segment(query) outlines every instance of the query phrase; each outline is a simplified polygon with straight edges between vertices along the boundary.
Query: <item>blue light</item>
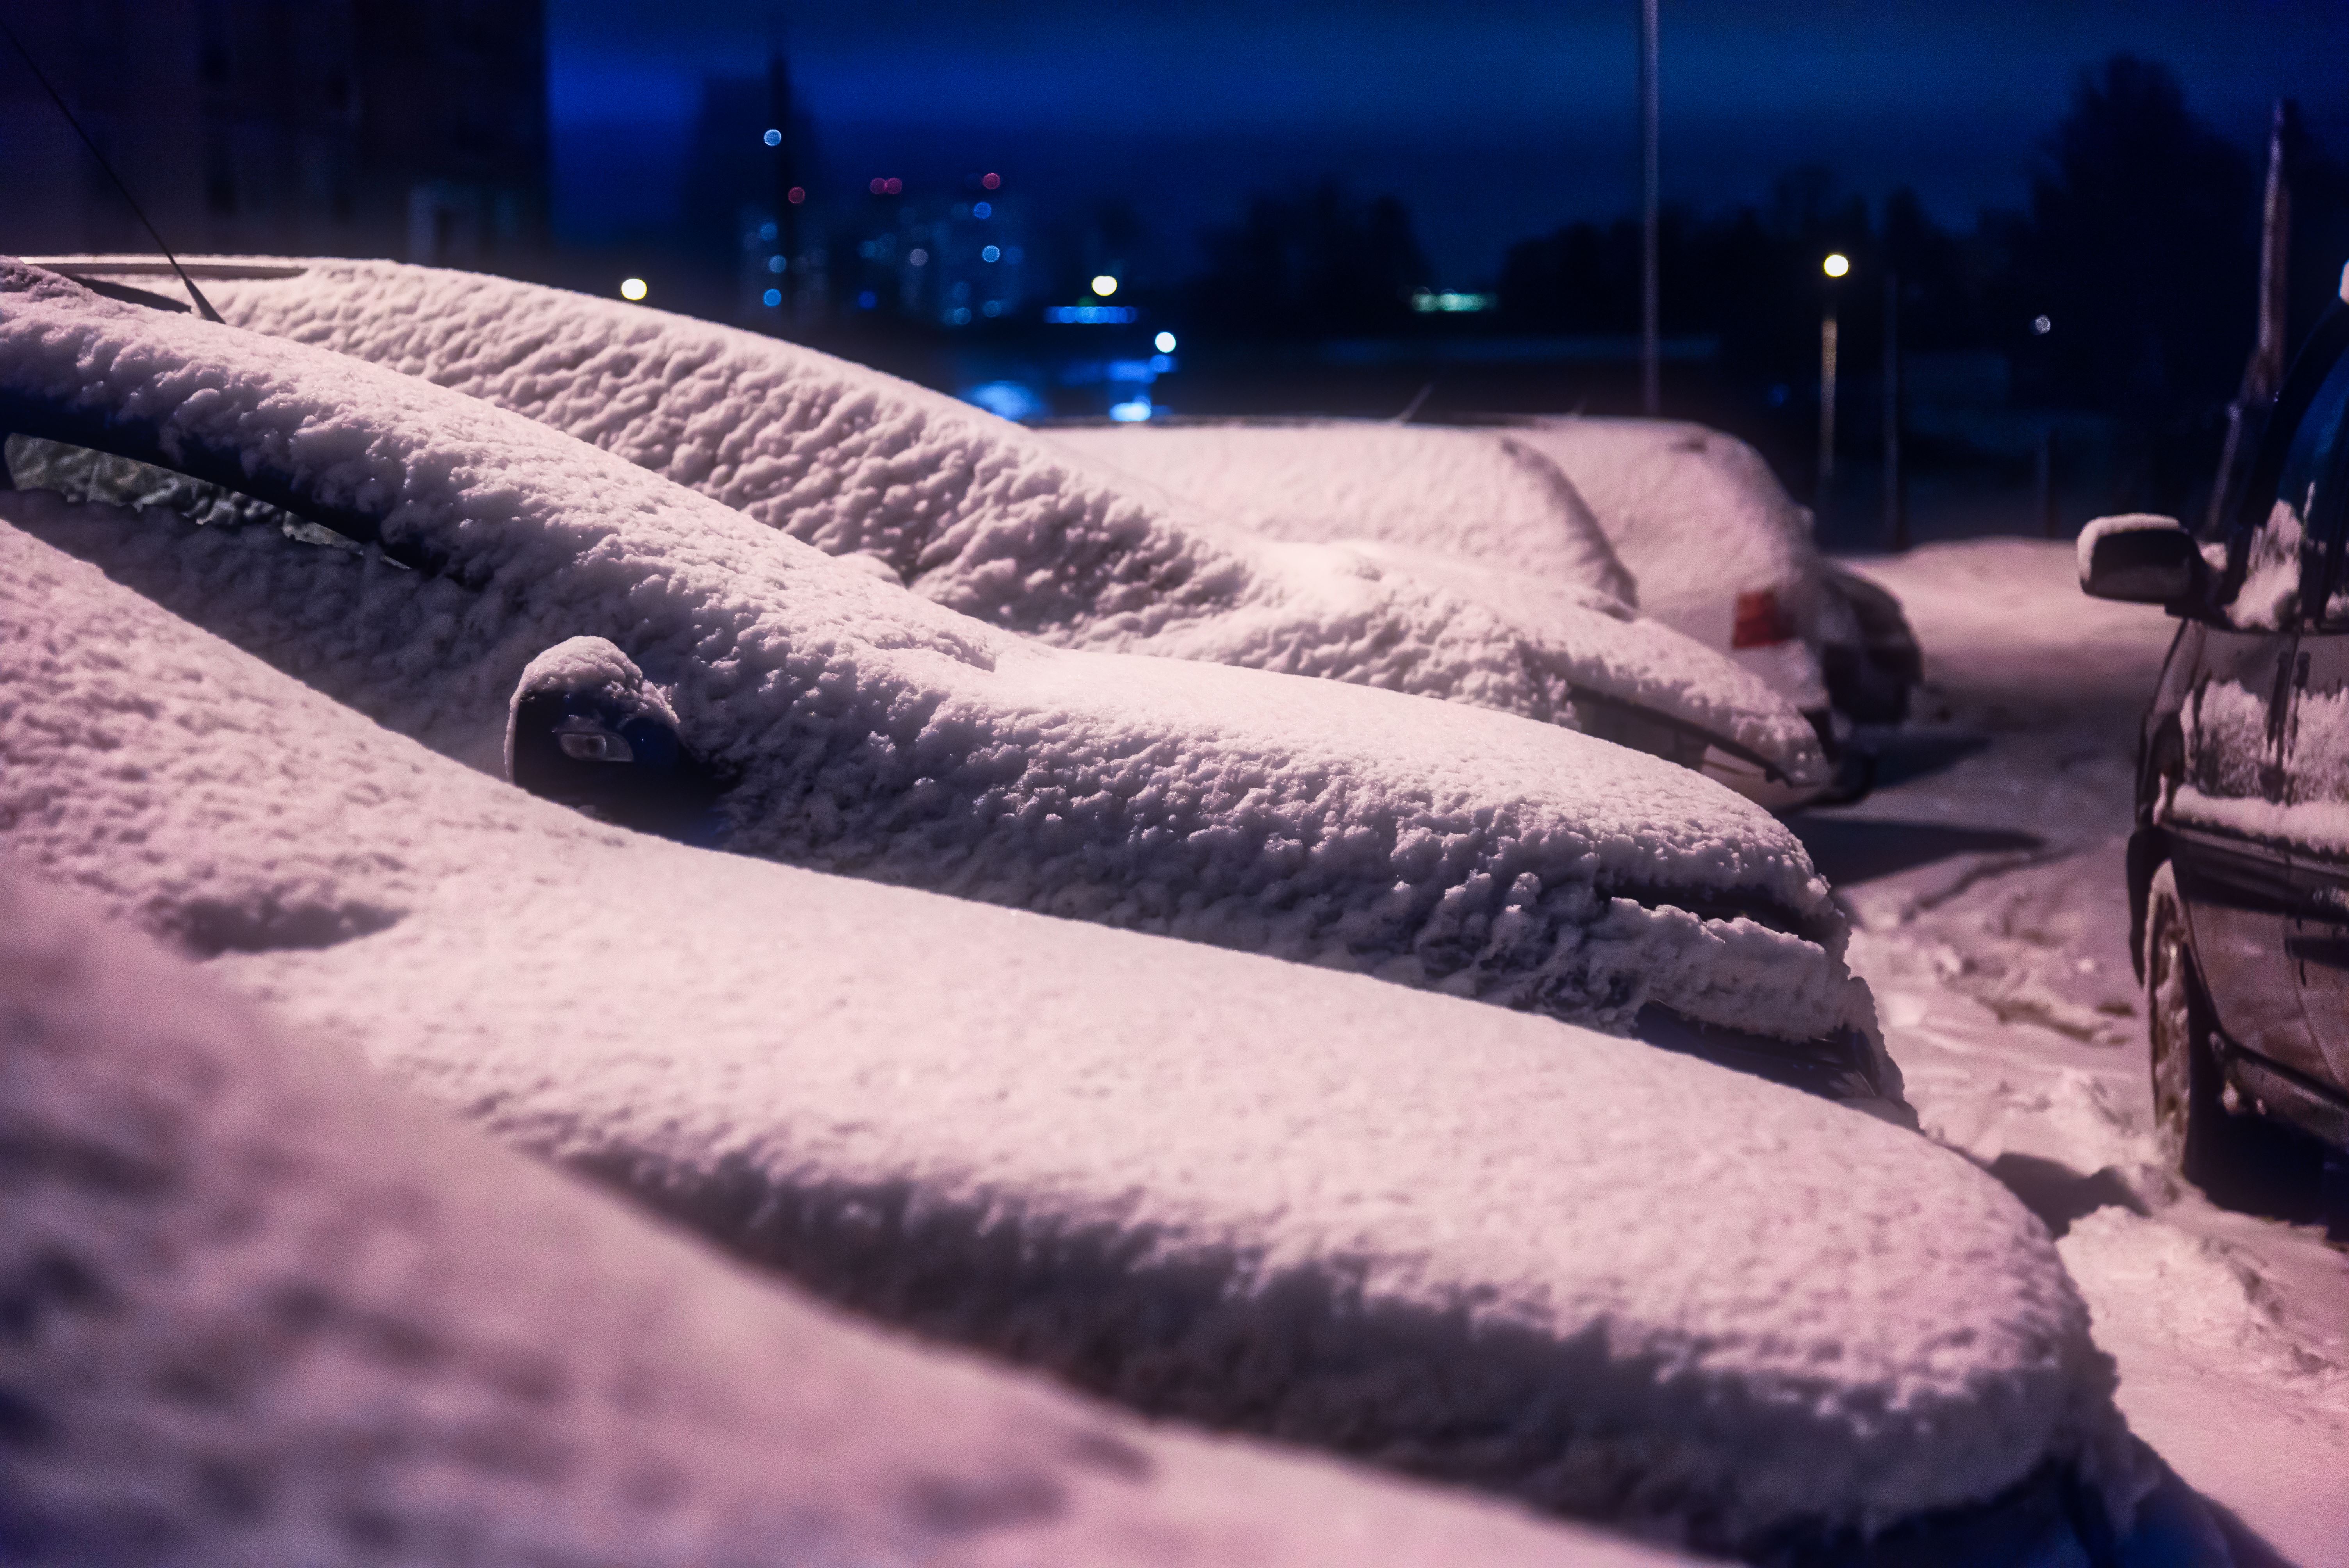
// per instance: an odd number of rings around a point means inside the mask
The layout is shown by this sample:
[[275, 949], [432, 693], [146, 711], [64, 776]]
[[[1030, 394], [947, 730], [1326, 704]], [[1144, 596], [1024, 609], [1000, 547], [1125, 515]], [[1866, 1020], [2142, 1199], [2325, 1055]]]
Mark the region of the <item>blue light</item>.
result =
[[1146, 396], [1138, 396], [1133, 399], [1111, 406], [1108, 412], [1111, 420], [1122, 423], [1145, 422], [1152, 417], [1153, 407]]
[[1008, 419], [1023, 420], [1049, 412], [1048, 407], [1032, 388], [1019, 381], [1000, 380], [974, 387], [962, 394], [962, 398]]
[[863, 291], [857, 297], [858, 307], [868, 311], [877, 307], [877, 294], [872, 291]]
[[781, 293], [779, 289], [770, 288], [765, 291], [761, 296], [763, 304], [771, 308], [779, 307], [782, 298]]
[[780, 147], [782, 139], [782, 134], [779, 129], [769, 129], [764, 132], [762, 139], [765, 145], [771, 148]]
[[957, 306], [952, 311], [950, 319], [953, 325], [968, 325], [971, 319], [971, 312], [967, 306]]
[[1003, 305], [1001, 300], [990, 299], [983, 303], [982, 308], [983, 314], [989, 318], [997, 317], [1002, 313]]
[[1159, 354], [1153, 356], [1148, 362], [1148, 367], [1154, 376], [1171, 373], [1175, 366], [1172, 356], [1163, 354]]
[[1111, 325], [1131, 323], [1138, 314], [1133, 307], [1102, 305], [1048, 306], [1043, 314], [1047, 323], [1069, 325]]
[[992, 263], [999, 260], [1001, 252], [999, 247], [991, 244], [984, 247], [980, 253], [982, 261], [986, 263]]
[[983, 201], [973, 203], [972, 214], [976, 219], [984, 220], [991, 218], [991, 204]]
[[780, 274], [787, 271], [787, 262], [785, 257], [780, 254], [769, 256], [767, 266], [771, 273]]
[[778, 237], [778, 225], [771, 221], [761, 224], [759, 230], [759, 237], [761, 242], [771, 242]]

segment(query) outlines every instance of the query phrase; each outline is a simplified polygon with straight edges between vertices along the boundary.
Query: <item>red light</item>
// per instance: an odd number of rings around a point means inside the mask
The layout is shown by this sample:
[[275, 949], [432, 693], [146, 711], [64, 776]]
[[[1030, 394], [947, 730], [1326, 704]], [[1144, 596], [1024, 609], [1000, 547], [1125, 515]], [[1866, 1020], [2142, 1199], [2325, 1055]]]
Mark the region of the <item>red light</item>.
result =
[[868, 187], [870, 193], [876, 195], [884, 193], [886, 181], [880, 178], [876, 177], [870, 181]]
[[902, 180], [894, 177], [887, 179], [885, 182], [885, 191], [890, 194], [896, 194], [902, 192]]
[[997, 173], [989, 172], [982, 176], [981, 184], [986, 190], [992, 191], [999, 189], [1000, 184], [1000, 178]]
[[787, 199], [790, 203], [795, 205], [803, 203], [806, 199], [806, 191], [801, 187], [794, 186], [790, 189], [787, 194]]
[[1800, 633], [1791, 614], [1781, 604], [1774, 592], [1768, 589], [1741, 593], [1735, 598], [1732, 645], [1737, 649], [1772, 645], [1795, 639]]

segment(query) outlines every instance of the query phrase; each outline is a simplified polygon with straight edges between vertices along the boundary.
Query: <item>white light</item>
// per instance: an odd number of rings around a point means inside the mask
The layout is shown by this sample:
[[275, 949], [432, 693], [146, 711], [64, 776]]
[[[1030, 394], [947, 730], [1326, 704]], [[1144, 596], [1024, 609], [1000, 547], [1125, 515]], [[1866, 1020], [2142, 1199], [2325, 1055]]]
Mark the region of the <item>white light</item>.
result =
[[1104, 298], [1113, 294], [1119, 286], [1119, 281], [1114, 275], [1102, 274], [1094, 277], [1090, 284], [1094, 294]]
[[647, 296], [648, 287], [645, 280], [637, 277], [630, 277], [621, 281], [619, 291], [623, 298], [632, 302], [640, 302]]
[[1849, 259], [1841, 253], [1829, 253], [1823, 261], [1823, 270], [1829, 278], [1840, 278], [1847, 274], [1850, 269]]
[[1113, 405], [1108, 410], [1110, 419], [1121, 423], [1146, 422], [1152, 417], [1153, 407], [1146, 397], [1138, 397], [1133, 399]]
[[2031, 324], [2031, 329], [2034, 335], [2044, 335], [2052, 331], [2052, 321], [2050, 317], [2044, 314], [2034, 316]]
[[1176, 335], [1170, 331], [1160, 331], [1153, 340], [1155, 347], [1161, 354], [1171, 354], [1177, 345]]
[[916, 248], [910, 252], [907, 258], [910, 264], [918, 267], [926, 264], [929, 258], [926, 250]]

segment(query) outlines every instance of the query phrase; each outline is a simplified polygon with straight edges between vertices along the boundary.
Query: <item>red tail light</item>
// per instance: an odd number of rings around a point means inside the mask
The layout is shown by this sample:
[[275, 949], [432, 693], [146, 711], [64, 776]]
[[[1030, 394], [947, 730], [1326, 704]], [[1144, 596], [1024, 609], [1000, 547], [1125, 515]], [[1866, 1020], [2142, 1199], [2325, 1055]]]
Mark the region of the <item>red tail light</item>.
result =
[[1735, 603], [1732, 646], [1736, 649], [1764, 646], [1793, 640], [1799, 634], [1793, 618], [1779, 602], [1774, 591], [1768, 589], [1739, 593]]

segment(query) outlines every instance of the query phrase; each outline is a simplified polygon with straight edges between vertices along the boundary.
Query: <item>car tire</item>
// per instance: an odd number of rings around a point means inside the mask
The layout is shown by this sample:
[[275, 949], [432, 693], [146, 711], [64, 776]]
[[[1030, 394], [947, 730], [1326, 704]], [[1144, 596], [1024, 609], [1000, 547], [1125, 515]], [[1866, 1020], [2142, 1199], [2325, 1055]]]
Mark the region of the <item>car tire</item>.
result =
[[2222, 1074], [2214, 1047], [2209, 1012], [2196, 976], [2190, 937], [2172, 865], [2166, 861], [2154, 873], [2147, 898], [2144, 965], [2155, 1138], [2166, 1161], [2189, 1180], [2206, 1188], [2214, 1178], [2222, 1181], [2238, 1158], [2244, 1133], [2224, 1104]]

